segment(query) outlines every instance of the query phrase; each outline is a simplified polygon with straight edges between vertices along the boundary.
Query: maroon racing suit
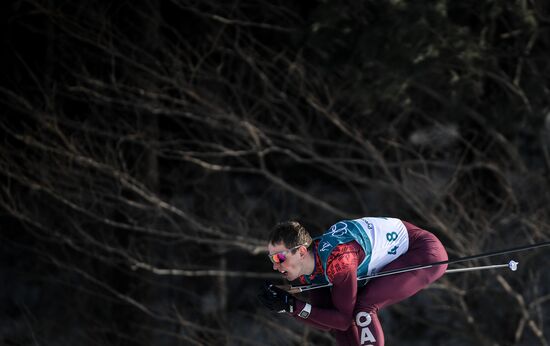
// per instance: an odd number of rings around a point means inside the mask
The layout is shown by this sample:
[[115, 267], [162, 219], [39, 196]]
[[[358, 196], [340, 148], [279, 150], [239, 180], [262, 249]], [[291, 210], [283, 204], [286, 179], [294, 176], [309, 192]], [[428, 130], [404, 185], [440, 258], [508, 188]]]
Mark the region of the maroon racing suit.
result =
[[[363, 287], [358, 287], [357, 276], [357, 268], [365, 256], [364, 250], [358, 243], [352, 241], [337, 246], [328, 257], [326, 269], [328, 278], [333, 285], [330, 289], [322, 289], [312, 290], [310, 294], [312, 309], [306, 320], [297, 315], [305, 307], [305, 302], [297, 300], [293, 316], [299, 320], [314, 327], [325, 330], [330, 330], [335, 336], [338, 345], [368, 345], [379, 346], [384, 345], [384, 337], [383, 330], [378, 317], [378, 311], [385, 307], [410, 297], [442, 276], [448, 267], [444, 265], [373, 279]], [[447, 260], [448, 256], [441, 242], [431, 233], [407, 222], [403, 221], [409, 237], [409, 248], [405, 253], [385, 266], [381, 271], [385, 271]], [[322, 266], [317, 251], [317, 243], [315, 243], [314, 253], [315, 257], [315, 271], [309, 276], [310, 281], [318, 275], [324, 275]], [[300, 281], [306, 283], [305, 279], [301, 276]]]

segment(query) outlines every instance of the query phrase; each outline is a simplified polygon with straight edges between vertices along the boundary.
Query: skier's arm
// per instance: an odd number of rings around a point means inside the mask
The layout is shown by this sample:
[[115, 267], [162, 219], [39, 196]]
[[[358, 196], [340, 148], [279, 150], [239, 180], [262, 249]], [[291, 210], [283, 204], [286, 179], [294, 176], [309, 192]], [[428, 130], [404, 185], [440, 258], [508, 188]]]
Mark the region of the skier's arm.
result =
[[[314, 290], [308, 292], [310, 305], [321, 308], [331, 308], [332, 306], [331, 290], [329, 288], [320, 289]], [[330, 330], [333, 328], [329, 327], [321, 326], [313, 322], [308, 319], [301, 319], [304, 323], [316, 328], [317, 329], [326, 330]]]
[[353, 311], [355, 303], [357, 291], [357, 281], [355, 271], [345, 271], [337, 274], [334, 278], [332, 292], [332, 300], [334, 308], [323, 308], [316, 306], [312, 306], [310, 314], [307, 319], [303, 319], [297, 315], [305, 306], [306, 302], [296, 300], [296, 308], [293, 315], [298, 319], [317, 328], [325, 330], [335, 329], [342, 330], [347, 330], [351, 324]]
[[327, 271], [329, 278], [333, 284], [331, 296], [332, 302], [332, 307], [321, 307], [317, 305], [312, 306], [309, 316], [305, 319], [297, 316], [304, 307], [306, 303], [296, 300], [296, 308], [293, 314], [296, 318], [308, 324], [321, 329], [332, 329], [345, 330], [350, 326], [351, 322], [357, 294], [357, 269], [359, 257], [362, 257], [356, 252], [346, 252], [335, 257], [327, 266]]

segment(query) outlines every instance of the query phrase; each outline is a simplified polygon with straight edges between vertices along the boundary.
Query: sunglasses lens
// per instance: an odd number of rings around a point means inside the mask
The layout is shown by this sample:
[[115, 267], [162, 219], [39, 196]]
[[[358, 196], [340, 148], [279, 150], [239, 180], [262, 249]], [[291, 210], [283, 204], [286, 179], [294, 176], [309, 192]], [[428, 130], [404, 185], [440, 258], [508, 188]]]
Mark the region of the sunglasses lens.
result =
[[279, 263], [279, 261], [278, 254], [272, 254], [274, 255], [270, 255], [270, 260], [274, 263]]
[[270, 255], [270, 260], [274, 263], [283, 263], [286, 259], [286, 257], [284, 253], [275, 253], [277, 254]]

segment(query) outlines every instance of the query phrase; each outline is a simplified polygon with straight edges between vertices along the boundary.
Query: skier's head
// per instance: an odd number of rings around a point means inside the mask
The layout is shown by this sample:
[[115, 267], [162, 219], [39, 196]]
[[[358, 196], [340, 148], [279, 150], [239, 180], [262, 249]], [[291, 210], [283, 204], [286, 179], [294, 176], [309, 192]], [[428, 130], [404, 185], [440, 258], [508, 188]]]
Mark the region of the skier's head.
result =
[[312, 242], [312, 238], [305, 228], [299, 223], [295, 221], [288, 221], [276, 225], [272, 230], [269, 236], [268, 245], [269, 258], [273, 264], [273, 269], [282, 273], [285, 278], [291, 281], [307, 273], [311, 260], [311, 256], [308, 256], [308, 249]]

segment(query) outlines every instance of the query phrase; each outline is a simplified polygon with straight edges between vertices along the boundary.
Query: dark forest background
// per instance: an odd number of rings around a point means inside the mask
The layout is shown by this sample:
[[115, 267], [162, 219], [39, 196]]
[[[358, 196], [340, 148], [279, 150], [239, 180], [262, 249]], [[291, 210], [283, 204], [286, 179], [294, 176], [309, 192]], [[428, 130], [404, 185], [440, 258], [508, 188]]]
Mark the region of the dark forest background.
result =
[[[326, 1], [216, 1], [212, 0], [90, 1], [25, 0], [1, 4], [0, 167], [0, 345], [331, 345], [334, 338], [283, 316], [267, 313], [254, 298], [262, 279], [278, 280], [265, 256], [264, 239], [275, 222], [297, 218], [317, 235], [339, 219], [367, 216], [395, 216], [424, 227], [441, 238], [452, 258], [550, 240], [550, 2], [542, 0]], [[380, 313], [388, 345], [550, 345], [550, 282], [548, 250], [540, 249], [467, 263], [472, 266], [519, 260], [518, 273], [501, 270], [447, 275], [419, 294]]]

